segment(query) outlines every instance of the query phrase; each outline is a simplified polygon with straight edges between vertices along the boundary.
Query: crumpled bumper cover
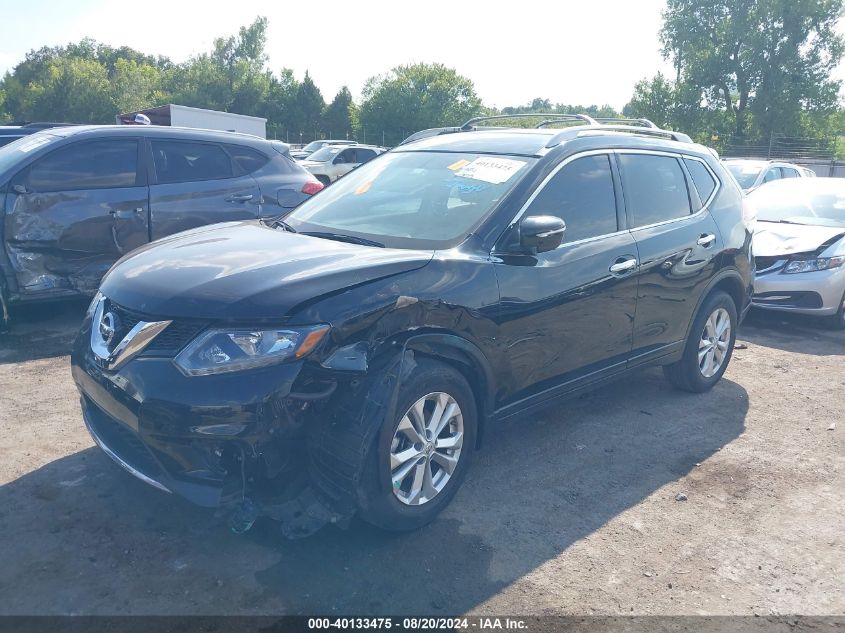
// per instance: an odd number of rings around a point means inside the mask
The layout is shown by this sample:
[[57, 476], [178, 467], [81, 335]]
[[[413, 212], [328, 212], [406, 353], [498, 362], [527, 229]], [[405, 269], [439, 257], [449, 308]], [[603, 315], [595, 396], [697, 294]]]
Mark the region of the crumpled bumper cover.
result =
[[301, 362], [237, 374], [188, 378], [173, 365], [171, 357], [137, 357], [116, 372], [106, 372], [99, 367], [89, 349], [88, 332], [83, 331], [77, 339], [72, 356], [72, 374], [79, 391], [85, 424], [97, 444], [114, 460], [130, 473], [156, 488], [177, 494], [200, 506], [215, 507], [221, 504], [233, 479], [241, 486], [241, 473], [224, 464], [221, 457], [227, 449], [236, 449], [238, 454], [255, 457], [268, 440], [295, 441], [295, 429], [286, 429], [282, 406], [302, 368]]

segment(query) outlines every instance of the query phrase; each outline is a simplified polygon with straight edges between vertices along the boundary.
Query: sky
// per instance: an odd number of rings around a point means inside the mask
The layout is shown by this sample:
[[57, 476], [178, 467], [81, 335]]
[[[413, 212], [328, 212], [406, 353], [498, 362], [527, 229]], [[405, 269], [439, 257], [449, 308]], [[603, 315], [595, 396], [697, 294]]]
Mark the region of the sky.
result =
[[10, 71], [31, 49], [77, 41], [86, 36], [114, 46], [127, 45], [148, 54], [165, 55], [178, 62], [210, 49], [215, 37], [232, 34], [261, 15], [269, 19], [267, 51], [270, 69], [292, 68], [300, 80], [307, 69], [328, 102], [342, 85], [347, 85], [357, 99], [366, 80], [398, 65], [419, 62], [441, 62], [474, 81], [477, 93], [486, 105], [498, 107], [526, 104], [536, 97], [567, 104], [608, 104], [619, 109], [630, 99], [636, 82], [660, 70], [671, 75], [671, 67], [660, 57], [658, 36], [664, 0], [605, 0], [597, 12], [595, 3], [579, 1], [533, 2], [525, 8], [515, 2], [462, 3], [440, 0], [324, 0], [320, 2], [297, 0], [222, 2], [215, 0], [158, 3], [94, 0], [29, 0], [25, 3], [0, 0], [0, 74]]

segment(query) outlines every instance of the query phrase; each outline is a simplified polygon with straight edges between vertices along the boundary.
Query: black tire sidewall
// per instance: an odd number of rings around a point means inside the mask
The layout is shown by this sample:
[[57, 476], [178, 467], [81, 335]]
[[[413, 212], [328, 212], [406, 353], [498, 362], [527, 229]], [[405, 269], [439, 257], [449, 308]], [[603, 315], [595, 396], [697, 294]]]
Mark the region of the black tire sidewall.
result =
[[[423, 358], [411, 374], [400, 387], [394, 416], [392, 420], [384, 422], [375, 439], [362, 480], [362, 501], [361, 516], [367, 521], [385, 529], [400, 531], [416, 529], [432, 521], [451, 501], [461, 484], [469, 467], [477, 435], [477, 410], [471, 387], [458, 371], [446, 364]], [[389, 452], [396, 428], [407, 410], [420, 398], [430, 393], [439, 391], [447, 393], [457, 401], [463, 417], [464, 433], [461, 453], [457, 467], [444, 488], [433, 500], [419, 506], [408, 506], [398, 500], [389, 486]]]

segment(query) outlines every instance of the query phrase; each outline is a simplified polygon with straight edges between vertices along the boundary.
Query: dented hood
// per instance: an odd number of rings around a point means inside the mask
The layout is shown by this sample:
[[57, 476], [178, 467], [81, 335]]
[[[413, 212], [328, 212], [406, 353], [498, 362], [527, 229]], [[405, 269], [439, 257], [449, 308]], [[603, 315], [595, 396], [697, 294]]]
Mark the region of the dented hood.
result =
[[809, 252], [814, 252], [824, 245], [830, 245], [845, 236], [845, 229], [821, 226], [768, 222], [762, 221], [757, 223], [753, 239], [753, 249], [756, 256], [767, 257]]
[[280, 319], [294, 313], [298, 305], [347, 288], [425, 266], [432, 258], [433, 252], [363, 246], [296, 234], [268, 227], [255, 220], [207, 227], [178, 234], [138, 249], [117, 263], [102, 282], [101, 291], [113, 301], [133, 310], [158, 316], [240, 320], [255, 319]]

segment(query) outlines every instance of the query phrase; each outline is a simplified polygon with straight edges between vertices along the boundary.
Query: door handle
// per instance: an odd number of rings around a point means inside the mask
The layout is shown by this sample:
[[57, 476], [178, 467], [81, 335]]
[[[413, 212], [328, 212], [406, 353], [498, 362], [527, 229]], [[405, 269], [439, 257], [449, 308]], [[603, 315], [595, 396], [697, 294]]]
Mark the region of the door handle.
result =
[[609, 270], [612, 274], [619, 275], [625, 274], [633, 270], [637, 267], [638, 263], [637, 259], [630, 257], [626, 258], [620, 257], [610, 266]]
[[697, 241], [698, 245], [706, 248], [710, 246], [714, 243], [716, 238], [714, 234], [702, 234]]
[[120, 210], [113, 209], [108, 212], [116, 219], [129, 219], [135, 216], [141, 215], [144, 210], [142, 207], [140, 207], [133, 209], [129, 210], [125, 209], [118, 209]]
[[233, 202], [244, 203], [252, 200], [254, 196], [251, 194], [236, 194], [228, 196], [224, 200], [228, 202]]

